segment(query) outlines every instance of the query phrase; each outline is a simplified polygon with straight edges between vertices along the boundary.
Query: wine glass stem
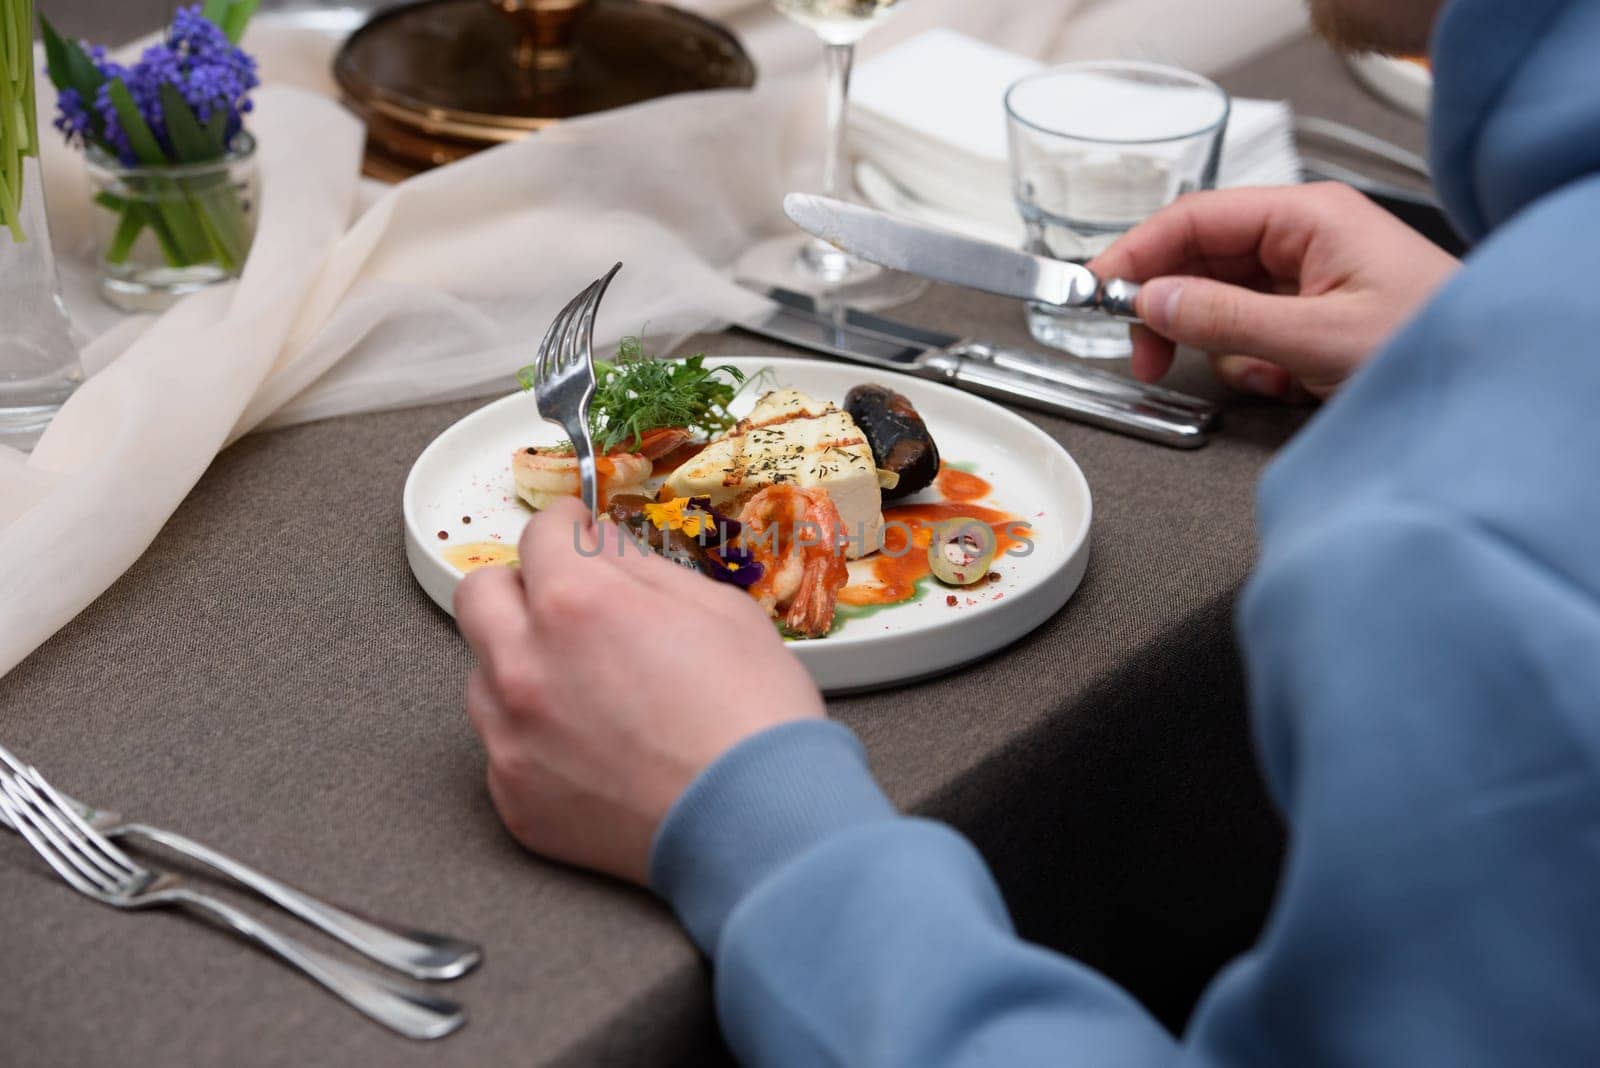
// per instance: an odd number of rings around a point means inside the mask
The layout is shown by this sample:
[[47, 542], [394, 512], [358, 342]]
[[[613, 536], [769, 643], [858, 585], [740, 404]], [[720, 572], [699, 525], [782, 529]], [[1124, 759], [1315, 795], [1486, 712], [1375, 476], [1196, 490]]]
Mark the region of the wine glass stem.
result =
[[824, 166], [823, 191], [825, 195], [838, 199], [848, 199], [850, 184], [847, 165], [848, 113], [849, 92], [855, 45], [828, 43], [826, 47], [825, 60], [828, 89], [827, 118], [828, 127]]
[[[850, 187], [847, 162], [847, 116], [849, 87], [854, 54], [854, 45], [827, 43], [825, 54], [825, 63], [828, 86], [827, 131], [824, 161], [823, 191], [826, 196], [847, 200]], [[854, 272], [862, 269], [860, 263], [821, 239], [813, 238], [803, 244], [799, 256], [799, 269], [811, 279], [829, 284], [843, 283]]]

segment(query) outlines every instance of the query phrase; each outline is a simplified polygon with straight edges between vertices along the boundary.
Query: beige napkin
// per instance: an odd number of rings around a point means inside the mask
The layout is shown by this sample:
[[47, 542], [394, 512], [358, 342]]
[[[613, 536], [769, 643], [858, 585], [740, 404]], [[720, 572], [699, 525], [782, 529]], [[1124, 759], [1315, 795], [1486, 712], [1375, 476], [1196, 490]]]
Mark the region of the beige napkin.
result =
[[[731, 262], [763, 225], [774, 226], [770, 189], [787, 187], [794, 162], [781, 144], [788, 104], [781, 90], [663, 102], [500, 149], [392, 188], [352, 223], [362, 138], [359, 124], [333, 102], [299, 89], [263, 90], [253, 124], [261, 145], [264, 191], [260, 235], [241, 282], [193, 296], [158, 320], [132, 320], [90, 345], [84, 362], [99, 372], [71, 399], [28, 459], [0, 448], [0, 674], [67, 622], [133, 564], [224, 444], [269, 419], [284, 422], [478, 392], [512, 381], [561, 305], [618, 259], [630, 264], [611, 290], [596, 330], [602, 345], [630, 332], [675, 333], [748, 313], [759, 303], [713, 265]], [[726, 165], [729, 129], [745, 130], [737, 166]]]

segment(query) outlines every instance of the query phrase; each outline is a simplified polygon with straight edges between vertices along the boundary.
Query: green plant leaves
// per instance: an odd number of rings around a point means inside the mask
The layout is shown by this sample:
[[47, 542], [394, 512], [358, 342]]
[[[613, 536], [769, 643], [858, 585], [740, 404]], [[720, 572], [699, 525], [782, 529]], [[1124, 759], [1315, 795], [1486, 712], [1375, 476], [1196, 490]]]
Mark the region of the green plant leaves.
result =
[[226, 148], [201, 126], [188, 104], [175, 86], [167, 82], [160, 89], [163, 117], [174, 158], [181, 163], [208, 162], [222, 157]]
[[48, 74], [58, 90], [72, 89], [78, 93], [86, 107], [91, 126], [88, 134], [92, 140], [103, 138], [103, 122], [93, 105], [106, 79], [79, 43], [62, 38], [46, 18], [41, 15], [39, 19], [46, 52]]
[[202, 8], [202, 15], [221, 29], [232, 42], [237, 45], [241, 39], [250, 20], [258, 9], [260, 0], [206, 0]]
[[20, 242], [26, 239], [21, 220], [25, 159], [39, 155], [32, 41], [32, 0], [0, 0], [0, 229], [10, 232], [11, 241]]
[[148, 166], [159, 166], [169, 162], [158, 141], [140, 112], [126, 84], [120, 77], [110, 82], [109, 99], [118, 117], [119, 122], [139, 163]]

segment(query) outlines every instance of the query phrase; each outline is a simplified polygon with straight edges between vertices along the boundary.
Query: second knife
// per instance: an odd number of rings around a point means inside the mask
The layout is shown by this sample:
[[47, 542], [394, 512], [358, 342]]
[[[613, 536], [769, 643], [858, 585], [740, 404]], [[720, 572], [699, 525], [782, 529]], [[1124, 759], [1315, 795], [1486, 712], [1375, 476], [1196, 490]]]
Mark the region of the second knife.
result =
[[1207, 428], [1215, 417], [1215, 408], [1202, 401], [1170, 393], [1171, 401], [1138, 393], [1138, 383], [1095, 382], [1073, 383], [1062, 378], [1074, 372], [1030, 364], [1029, 357], [975, 345], [951, 345], [954, 339], [842, 309], [823, 310], [801, 295], [771, 288], [765, 291], [777, 301], [777, 308], [737, 324], [747, 331], [808, 350], [945, 383], [984, 396], [1176, 448], [1193, 449], [1207, 443]]

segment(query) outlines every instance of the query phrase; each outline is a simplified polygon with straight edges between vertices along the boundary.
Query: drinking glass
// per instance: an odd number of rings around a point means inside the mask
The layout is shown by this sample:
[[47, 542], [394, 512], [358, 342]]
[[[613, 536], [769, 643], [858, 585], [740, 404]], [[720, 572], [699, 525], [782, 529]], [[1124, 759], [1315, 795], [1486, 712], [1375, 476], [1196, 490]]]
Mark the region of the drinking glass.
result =
[[[1206, 78], [1180, 69], [1138, 62], [1089, 62], [1051, 68], [1016, 82], [1005, 98], [1014, 196], [1026, 227], [1028, 251], [1077, 264], [1091, 260], [1139, 222], [1187, 192], [1214, 187], [1231, 104], [1227, 93]], [[1029, 330], [1037, 341], [1085, 359], [1128, 358], [1132, 350], [1128, 327], [1097, 312], [1073, 311], [1032, 303], [1026, 312]]]
[[[767, 242], [752, 251], [740, 264], [740, 273], [860, 308], [884, 308], [907, 302], [926, 290], [926, 281], [873, 265], [843, 252], [818, 239], [796, 235]], [[876, 25], [889, 16], [900, 0], [773, 0], [776, 10], [817, 33], [824, 43], [828, 87], [827, 134], [823, 172], [823, 194], [841, 200], [852, 199], [847, 146], [849, 87], [856, 44]]]

